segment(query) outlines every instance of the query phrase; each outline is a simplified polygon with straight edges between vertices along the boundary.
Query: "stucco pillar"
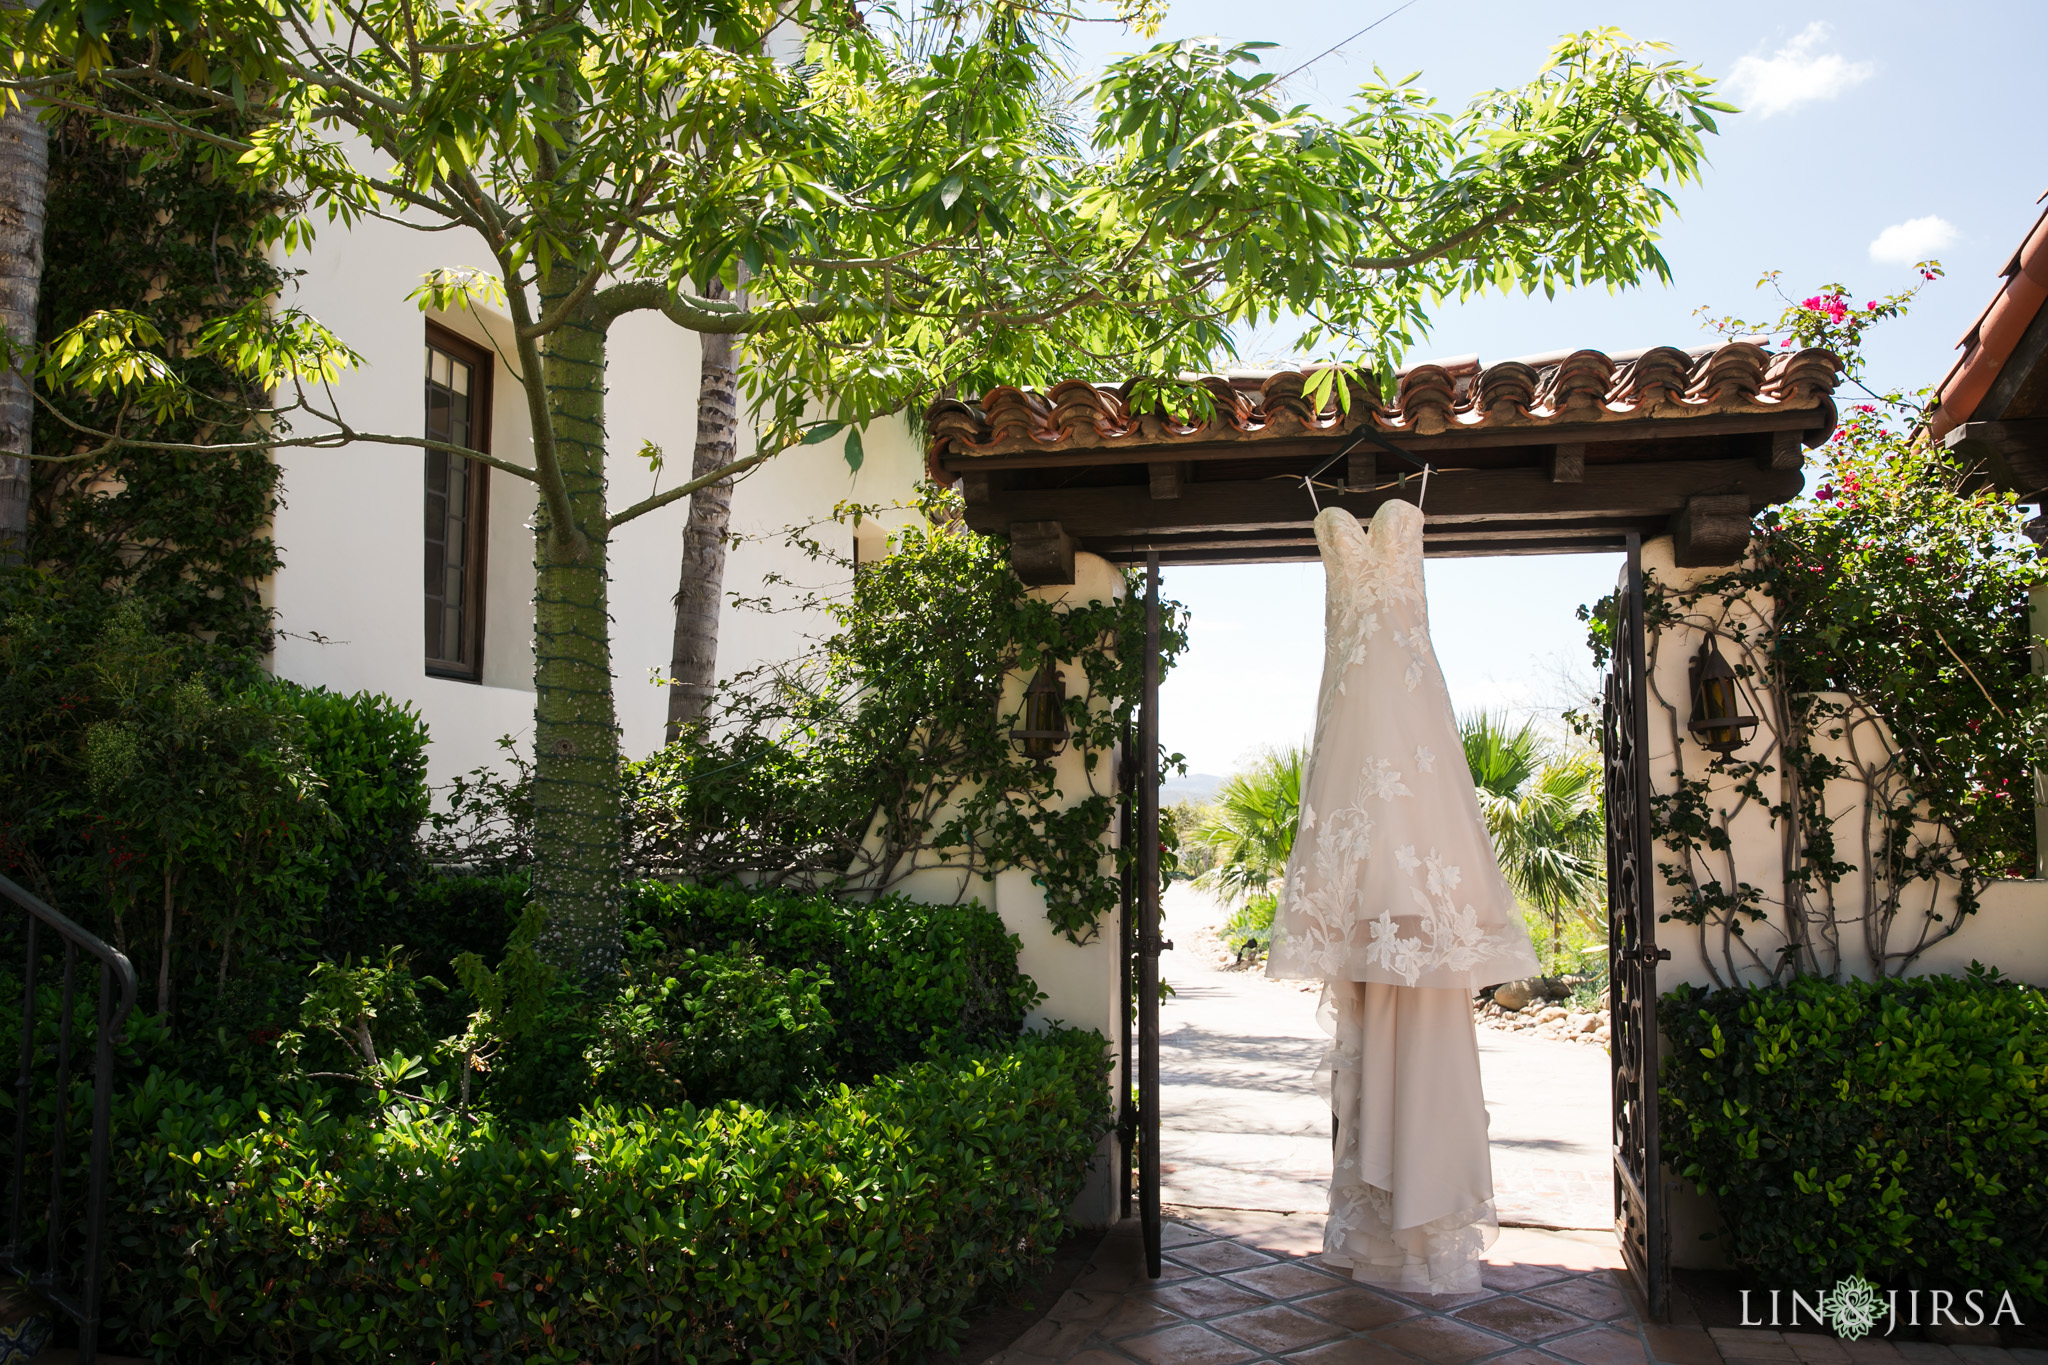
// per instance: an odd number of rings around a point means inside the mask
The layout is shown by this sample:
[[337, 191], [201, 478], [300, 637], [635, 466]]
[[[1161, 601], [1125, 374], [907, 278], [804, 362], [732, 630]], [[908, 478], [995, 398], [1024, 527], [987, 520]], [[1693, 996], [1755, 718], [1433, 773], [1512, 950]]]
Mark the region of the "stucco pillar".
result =
[[[1030, 1021], [1034, 1026], [1055, 1022], [1100, 1033], [1109, 1042], [1113, 1065], [1109, 1080], [1112, 1099], [1130, 1084], [1120, 1046], [1118, 935], [1113, 916], [1106, 917], [1089, 943], [1075, 944], [1055, 929], [1046, 916], [1045, 896], [1024, 869], [998, 871], [988, 888], [992, 902], [1007, 928], [1021, 940], [1019, 966], [1047, 996]], [[1078, 1226], [1103, 1227], [1116, 1220], [1119, 1212], [1116, 1174], [1125, 1156], [1114, 1132], [1104, 1136], [1086, 1185], [1068, 1213]], [[1074, 583], [1031, 589], [1031, 596], [1058, 606], [1118, 601], [1124, 596], [1124, 580], [1116, 568], [1097, 555], [1081, 552], [1075, 555]], [[1095, 790], [1113, 790], [1122, 755], [1103, 755], [1091, 776], [1080, 753], [1072, 746], [1052, 762], [1064, 805], [1076, 803]], [[1039, 662], [1033, 659], [1006, 681], [1006, 703], [1014, 708]], [[1116, 828], [1113, 822], [1101, 837], [1105, 874], [1114, 871]], [[1059, 663], [1070, 691], [1086, 680], [1072, 660]]]
[[[2048, 582], [2030, 589], [2029, 600], [2032, 642], [2031, 655], [2033, 671], [2037, 674], [2048, 674]], [[2035, 878], [2048, 878], [2048, 773], [2037, 769], [2034, 774], [2036, 847]]]

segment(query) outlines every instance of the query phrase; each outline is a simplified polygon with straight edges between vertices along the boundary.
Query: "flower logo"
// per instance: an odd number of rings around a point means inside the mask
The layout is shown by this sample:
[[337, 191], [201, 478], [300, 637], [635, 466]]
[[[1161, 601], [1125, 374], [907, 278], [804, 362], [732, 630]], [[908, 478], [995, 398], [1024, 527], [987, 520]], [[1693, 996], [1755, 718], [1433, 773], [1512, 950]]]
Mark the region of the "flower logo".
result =
[[1857, 1274], [1839, 1280], [1832, 1291], [1822, 1296], [1822, 1309], [1838, 1337], [1852, 1341], [1858, 1340], [1872, 1330], [1882, 1314], [1883, 1304], [1876, 1286]]

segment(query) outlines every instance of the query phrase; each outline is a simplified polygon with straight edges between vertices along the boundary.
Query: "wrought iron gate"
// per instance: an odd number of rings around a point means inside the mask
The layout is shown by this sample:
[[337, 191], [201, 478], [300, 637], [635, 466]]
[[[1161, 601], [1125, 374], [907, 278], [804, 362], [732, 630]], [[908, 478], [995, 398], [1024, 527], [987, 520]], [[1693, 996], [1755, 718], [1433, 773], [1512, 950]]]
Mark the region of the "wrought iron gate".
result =
[[1134, 989], [1126, 994], [1127, 1009], [1135, 1006], [1136, 1026], [1138, 1201], [1148, 1275], [1156, 1280], [1161, 1274], [1159, 1119], [1160, 1115], [1159, 1064], [1160, 834], [1158, 795], [1160, 785], [1158, 703], [1161, 674], [1160, 643], [1159, 561], [1155, 551], [1147, 559], [1143, 689], [1135, 753], [1136, 825], [1135, 894], [1126, 897], [1126, 907], [1135, 914], [1135, 926], [1125, 919]]
[[1611, 1087], [1615, 1216], [1618, 1240], [1653, 1320], [1665, 1320], [1669, 1278], [1669, 1241], [1658, 1129], [1657, 962], [1671, 956], [1655, 943], [1656, 909], [1648, 802], [1650, 795], [1647, 744], [1647, 674], [1640, 536], [1628, 536], [1626, 570], [1615, 599], [1611, 657], [1603, 708], [1604, 801], [1607, 821]]

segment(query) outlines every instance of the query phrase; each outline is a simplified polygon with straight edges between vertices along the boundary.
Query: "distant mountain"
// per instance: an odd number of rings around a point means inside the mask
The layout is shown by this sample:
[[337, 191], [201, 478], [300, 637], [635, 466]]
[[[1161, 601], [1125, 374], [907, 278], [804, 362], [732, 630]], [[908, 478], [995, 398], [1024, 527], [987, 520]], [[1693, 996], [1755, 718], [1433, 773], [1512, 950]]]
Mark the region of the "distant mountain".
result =
[[1219, 788], [1226, 779], [1222, 776], [1204, 773], [1193, 773], [1185, 776], [1167, 775], [1161, 783], [1159, 800], [1162, 806], [1188, 801], [1198, 804], [1206, 804], [1213, 801]]

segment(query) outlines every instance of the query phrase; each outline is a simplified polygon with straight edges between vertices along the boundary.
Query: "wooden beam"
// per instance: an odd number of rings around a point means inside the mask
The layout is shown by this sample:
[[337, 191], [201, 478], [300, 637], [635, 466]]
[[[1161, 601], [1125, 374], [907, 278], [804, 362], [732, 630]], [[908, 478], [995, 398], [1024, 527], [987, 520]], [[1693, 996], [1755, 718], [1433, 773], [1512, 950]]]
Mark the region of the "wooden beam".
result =
[[1581, 483], [1584, 477], [1586, 446], [1583, 442], [1557, 444], [1552, 447], [1546, 462], [1547, 472], [1552, 483]]
[[1985, 467], [2002, 488], [2024, 496], [2048, 489], [2048, 420], [2017, 420], [2013, 421], [1973, 421], [1960, 424], [1944, 435], [1943, 443], [1960, 458]]
[[965, 504], [971, 507], [990, 505], [1002, 485], [1003, 476], [1000, 471], [971, 469], [960, 473], [960, 490]]
[[[1616, 552], [1626, 547], [1625, 535], [1584, 534], [1508, 543], [1459, 539], [1425, 541], [1425, 555], [1429, 558], [1489, 557]], [[1184, 565], [1217, 565], [1316, 562], [1320, 556], [1314, 543], [1284, 544], [1235, 547], [1196, 548], [1164, 545], [1156, 547], [1162, 563]], [[1146, 548], [1105, 549], [1104, 558], [1123, 565], [1144, 562]]]
[[1190, 480], [1191, 466], [1187, 461], [1162, 461], [1151, 463], [1148, 468], [1150, 496], [1155, 499], [1169, 500], [1181, 497], [1184, 484]]
[[1690, 497], [1672, 524], [1675, 564], [1684, 568], [1730, 565], [1739, 562], [1751, 539], [1750, 517], [1754, 509], [1745, 494], [1717, 494]]
[[1071, 585], [1075, 582], [1074, 559], [1079, 543], [1056, 521], [1012, 522], [1008, 528], [1011, 541], [1010, 554], [1012, 566], [1020, 580], [1029, 586], [1054, 586]]
[[[1574, 537], [1620, 544], [1629, 530], [1643, 530], [1641, 521], [1598, 518], [1579, 522], [1540, 522], [1523, 525], [1472, 524], [1426, 528], [1424, 545], [1429, 553], [1440, 543], [1492, 544], [1507, 548], [1526, 542], [1551, 542]], [[1305, 548], [1315, 558], [1317, 542], [1312, 527], [1300, 530], [1244, 533], [1191, 533], [1147, 538], [1144, 545], [1166, 551]]]
[[[1653, 523], [1679, 514], [1693, 496], [1724, 493], [1742, 497], [1750, 511], [1795, 497], [1803, 483], [1798, 471], [1760, 470], [1744, 459], [1589, 466], [1580, 484], [1554, 484], [1537, 468], [1441, 473], [1430, 482], [1428, 518], [1432, 528], [1467, 523], [1529, 523], [1597, 517]], [[1301, 529], [1311, 525], [1316, 509], [1296, 479], [1190, 483], [1177, 501], [1154, 501], [1144, 487], [1118, 486], [1004, 490], [992, 507], [967, 509], [968, 524], [981, 532], [1008, 533], [1013, 522], [1057, 521], [1068, 533], [1090, 542], [1201, 532]], [[1364, 518], [1396, 492], [1335, 492], [1324, 497]]]
[[1797, 470], [1802, 468], [1804, 460], [1804, 445], [1799, 431], [1781, 430], [1769, 433], [1768, 449], [1760, 462], [1763, 467], [1776, 470]]
[[1372, 489], [1378, 483], [1377, 464], [1377, 453], [1369, 447], [1349, 453], [1346, 458], [1345, 487], [1351, 491], [1364, 491]]
[[[1395, 432], [1385, 434], [1396, 445], [1419, 455], [1442, 450], [1526, 447], [1536, 449], [1564, 443], [1655, 442], [1712, 436], [1734, 436], [1781, 430], [1804, 432], [1820, 429], [1828, 420], [1823, 408], [1800, 408], [1751, 413], [1629, 419], [1591, 423], [1545, 423], [1448, 431], [1432, 436]], [[1184, 442], [1170, 439], [990, 454], [945, 450], [938, 459], [943, 468], [956, 473], [974, 466], [1011, 469], [1143, 465], [1162, 459], [1204, 461], [1332, 455], [1358, 439], [1356, 431], [1339, 430], [1323, 436], [1272, 438], [1248, 435]]]

